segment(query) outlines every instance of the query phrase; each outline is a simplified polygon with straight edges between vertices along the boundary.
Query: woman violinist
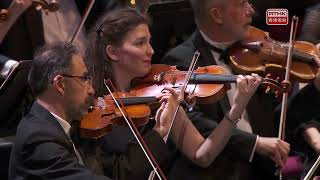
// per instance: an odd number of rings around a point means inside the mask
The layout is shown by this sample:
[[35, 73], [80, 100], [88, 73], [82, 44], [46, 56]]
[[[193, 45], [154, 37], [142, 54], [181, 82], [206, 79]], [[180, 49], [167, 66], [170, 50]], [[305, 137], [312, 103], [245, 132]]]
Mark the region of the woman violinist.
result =
[[[129, 91], [131, 82], [135, 78], [144, 76], [148, 74], [151, 68], [151, 59], [154, 52], [150, 44], [151, 35], [149, 31], [147, 19], [134, 9], [123, 9], [110, 12], [103, 16], [97, 23], [89, 35], [89, 43], [86, 53], [86, 58], [92, 62], [91, 70], [94, 77], [94, 83], [98, 97], [107, 93], [103, 84], [103, 79], [112, 79], [119, 91]], [[196, 164], [202, 167], [206, 167], [211, 164], [222, 150], [228, 141], [235, 126], [250, 98], [260, 84], [261, 80], [259, 76], [254, 74], [251, 76], [238, 76], [236, 94], [230, 111], [222, 120], [218, 127], [205, 139], [194, 126], [186, 115], [183, 109], [179, 109], [178, 113], [169, 138], [182, 153]], [[113, 173], [109, 172], [114, 179], [125, 179], [129, 178], [136, 179], [147, 179], [151, 169], [142, 154], [141, 150], [135, 147], [132, 134], [127, 127], [114, 127], [111, 133], [107, 135], [103, 138], [103, 146], [105, 151], [111, 155], [109, 163], [109, 167], [113, 167]], [[141, 128], [145, 140], [163, 169], [168, 170], [175, 154], [171, 154], [168, 150], [171, 146], [164, 144], [162, 139], [166, 134], [176, 106], [177, 106], [177, 93], [172, 89], [168, 88], [169, 94], [163, 95], [160, 99], [161, 106], [156, 115], [156, 125], [154, 126], [150, 123]], [[108, 162], [103, 165], [108, 166]]]

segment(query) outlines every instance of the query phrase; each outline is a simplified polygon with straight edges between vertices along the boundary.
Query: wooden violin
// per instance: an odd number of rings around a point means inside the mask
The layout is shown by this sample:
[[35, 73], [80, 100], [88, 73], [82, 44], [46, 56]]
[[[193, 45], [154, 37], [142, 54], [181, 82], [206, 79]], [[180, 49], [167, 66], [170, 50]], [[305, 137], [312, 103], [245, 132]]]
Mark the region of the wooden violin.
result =
[[[99, 98], [95, 100], [94, 106], [91, 107], [86, 115], [82, 119], [80, 125], [80, 136], [87, 138], [98, 138], [103, 136], [112, 130], [112, 126], [117, 125], [126, 125], [126, 123], [120, 111], [119, 111], [110, 95], [106, 95], [102, 98]], [[147, 124], [151, 115], [151, 109], [149, 103], [157, 102], [157, 99], [154, 97], [135, 97], [127, 93], [117, 92], [112, 94], [119, 99], [117, 101], [122, 101], [125, 106], [125, 112], [127, 112], [127, 116], [131, 117], [134, 123], [138, 127]]]
[[[203, 67], [198, 67], [198, 69], [194, 70], [186, 89], [186, 95], [185, 100], [189, 103], [193, 103], [194, 101], [199, 104], [203, 104], [212, 103], [217, 101], [223, 98], [226, 92], [230, 87], [228, 83], [236, 82], [237, 76], [235, 75], [229, 75], [225, 74], [225, 69], [220, 66], [213, 65], [209, 66]], [[186, 75], [186, 72], [177, 70], [175, 66], [172, 66], [160, 64], [153, 64], [150, 73], [146, 77], [135, 80], [129, 94], [139, 97], [150, 96], [158, 96], [162, 94], [164, 87], [171, 87], [179, 91], [182, 85], [183, 85], [183, 81]], [[267, 92], [273, 92], [277, 94], [283, 91], [280, 88], [280, 83], [276, 80], [267, 77], [262, 79], [262, 85]]]
[[[268, 33], [258, 29], [254, 27], [250, 27], [249, 32], [249, 37], [243, 41], [237, 43], [229, 49], [230, 63], [235, 72], [242, 74], [245, 74], [254, 72], [259, 74], [264, 73], [269, 73], [284, 74], [286, 67], [286, 58], [288, 50], [288, 43], [279, 42], [274, 40], [270, 38]], [[308, 42], [302, 41], [294, 41], [294, 48], [293, 55], [292, 64], [290, 72], [293, 79], [302, 82], [307, 82], [315, 78], [319, 68], [317, 61], [320, 57], [320, 52], [318, 48], [314, 45]]]
[[[148, 148], [137, 128], [139, 126], [145, 124], [149, 121], [150, 111], [150, 107], [139, 103], [148, 101], [152, 100], [153, 101], [156, 99], [150, 98], [143, 99], [139, 102], [136, 98], [131, 96], [126, 93], [112, 93], [109, 87], [105, 84], [110, 94], [99, 99], [95, 102], [95, 106], [90, 110], [88, 114], [83, 117], [80, 124], [80, 134], [82, 137], [97, 138], [101, 137], [111, 130], [113, 125], [128, 125], [134, 136], [144, 153], [146, 157], [150, 163], [155, 173], [160, 180], [166, 180], [165, 176], [159, 165], [151, 152]], [[126, 103], [130, 106], [125, 106]], [[121, 108], [119, 104], [123, 105]], [[135, 104], [137, 105], [130, 105]]]

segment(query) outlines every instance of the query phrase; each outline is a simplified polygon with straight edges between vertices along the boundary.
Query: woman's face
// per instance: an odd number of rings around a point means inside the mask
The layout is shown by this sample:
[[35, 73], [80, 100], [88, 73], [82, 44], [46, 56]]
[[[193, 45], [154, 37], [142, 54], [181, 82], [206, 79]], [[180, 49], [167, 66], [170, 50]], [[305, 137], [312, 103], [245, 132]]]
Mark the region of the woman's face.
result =
[[120, 71], [124, 72], [124, 73], [132, 75], [132, 78], [141, 77], [147, 75], [151, 68], [151, 59], [154, 52], [150, 44], [151, 36], [149, 30], [148, 25], [144, 24], [139, 24], [134, 30], [129, 32], [124, 39], [122, 46], [118, 47], [116, 51], [118, 59], [114, 62], [118, 65], [116, 65]]

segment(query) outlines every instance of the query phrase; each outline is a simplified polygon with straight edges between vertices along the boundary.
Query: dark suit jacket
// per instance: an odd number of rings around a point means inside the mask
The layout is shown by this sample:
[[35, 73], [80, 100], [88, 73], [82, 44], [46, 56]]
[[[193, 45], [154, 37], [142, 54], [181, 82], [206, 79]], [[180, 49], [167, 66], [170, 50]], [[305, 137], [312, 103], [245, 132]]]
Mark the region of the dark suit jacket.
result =
[[94, 174], [78, 163], [78, 160], [74, 152], [73, 147], [69, 139], [57, 120], [52, 116], [50, 112], [35, 102], [30, 112], [26, 117], [22, 119], [18, 127], [14, 147], [11, 154], [9, 169], [9, 179], [28, 179], [32, 180], [39, 179], [75, 179], [73, 180], [86, 179], [90, 180], [97, 179], [110, 179], [103, 176], [99, 176]]

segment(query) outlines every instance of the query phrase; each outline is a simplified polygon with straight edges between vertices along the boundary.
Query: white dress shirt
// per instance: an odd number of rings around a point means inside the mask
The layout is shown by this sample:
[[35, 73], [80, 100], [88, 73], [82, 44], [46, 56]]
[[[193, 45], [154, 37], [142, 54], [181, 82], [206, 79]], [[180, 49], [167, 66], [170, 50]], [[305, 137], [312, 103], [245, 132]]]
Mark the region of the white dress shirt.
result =
[[[241, 119], [237, 124], [237, 128], [247, 132], [252, 133], [252, 128], [250, 124], [249, 117], [247, 111], [246, 109], [242, 114]], [[218, 48], [222, 50], [226, 50], [228, 46], [229, 46], [234, 43], [232, 42], [218, 43], [213, 41], [202, 32], [200, 31], [201, 34], [205, 41], [212, 45], [213, 46]], [[217, 65], [221, 66], [225, 68], [227, 74], [233, 74], [231, 68], [220, 59], [221, 54], [212, 50], [211, 51], [211, 52], [213, 56], [216, 61]], [[229, 101], [231, 107], [233, 104], [233, 100], [236, 90], [236, 85], [235, 83], [231, 83], [231, 89], [227, 91], [227, 94]], [[255, 151], [258, 140], [259, 137], [257, 136], [256, 142], [250, 157], [249, 161], [251, 162]]]
[[[52, 12], [48, 12], [42, 11], [42, 18], [44, 33], [45, 42], [48, 43], [63, 41], [70, 41], [82, 19], [78, 10], [75, 0], [59, 0], [59, 7], [58, 11]], [[79, 34], [74, 41], [75, 46], [76, 44], [83, 52], [85, 49], [86, 40], [85, 36], [84, 29], [82, 28]]]
[[84, 163], [79, 151], [78, 151], [70, 137], [70, 132], [71, 126], [68, 122], [57, 115], [51, 112], [50, 112], [57, 120], [61, 126], [68, 137], [70, 141], [73, 146], [73, 148], [78, 160], [81, 165], [84, 165]]

